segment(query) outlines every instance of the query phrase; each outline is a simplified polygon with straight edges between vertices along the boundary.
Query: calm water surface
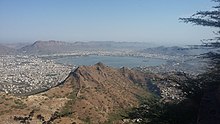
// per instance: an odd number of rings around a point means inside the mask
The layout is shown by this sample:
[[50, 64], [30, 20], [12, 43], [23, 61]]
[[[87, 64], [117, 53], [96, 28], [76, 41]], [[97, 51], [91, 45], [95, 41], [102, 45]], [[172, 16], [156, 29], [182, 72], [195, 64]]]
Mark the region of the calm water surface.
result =
[[55, 61], [56, 62], [64, 64], [69, 64], [78, 66], [83, 65], [93, 65], [99, 62], [101, 62], [105, 64], [106, 65], [114, 67], [120, 67], [124, 66], [127, 67], [131, 67], [148, 66], [156, 66], [167, 63], [166, 62], [166, 60], [160, 59], [146, 58], [142, 57], [138, 57], [122, 56], [124, 57], [118, 56], [102, 56], [94, 55], [91, 55], [87, 56], [70, 56], [59, 58], [54, 59]]

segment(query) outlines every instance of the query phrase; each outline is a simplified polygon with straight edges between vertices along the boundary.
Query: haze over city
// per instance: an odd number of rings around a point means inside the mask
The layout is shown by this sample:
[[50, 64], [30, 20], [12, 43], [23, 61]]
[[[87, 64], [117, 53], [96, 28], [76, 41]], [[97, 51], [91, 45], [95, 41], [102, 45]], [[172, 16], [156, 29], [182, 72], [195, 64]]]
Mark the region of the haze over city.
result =
[[0, 43], [17, 42], [33, 42], [37, 40], [46, 40], [75, 41], [121, 41], [144, 42], [149, 42], [157, 44], [170, 44], [174, 45], [201, 44], [200, 39], [205, 39], [213, 37], [212, 30], [214, 29], [181, 23], [177, 18], [184, 17], [188, 17], [198, 10], [209, 10], [213, 3], [208, 0], [186, 0], [182, 1], [176, 0], [171, 0], [167, 1], [163, 0], [158, 1], [152, 0], [111, 0], [107, 1], [101, 0], [67, 0], [63, 1], [59, 0], [39, 0], [35, 1], [21, 0], [18, 1], [14, 0], [0, 0]]

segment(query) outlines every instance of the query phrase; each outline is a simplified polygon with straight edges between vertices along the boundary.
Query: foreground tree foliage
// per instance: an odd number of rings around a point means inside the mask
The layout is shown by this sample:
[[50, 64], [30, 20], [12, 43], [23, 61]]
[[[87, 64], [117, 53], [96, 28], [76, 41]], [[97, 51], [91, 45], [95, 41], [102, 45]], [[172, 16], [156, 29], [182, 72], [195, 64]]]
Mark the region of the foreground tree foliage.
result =
[[215, 42], [209, 42], [209, 44], [206, 44], [213, 47], [220, 47], [219, 40], [220, 42], [220, 35], [219, 37], [220, 33], [220, 0], [211, 0], [217, 3], [217, 5], [212, 7], [213, 10], [207, 11], [199, 11], [191, 16], [192, 17], [186, 18], [181, 18], [179, 19], [186, 23], [191, 23], [195, 25], [208, 26], [208, 27], [217, 28], [218, 31], [214, 32], [216, 35], [216, 37], [211, 39], [207, 39]]
[[[149, 124], [210, 124], [220, 124], [220, 53], [218, 49], [217, 51], [207, 53], [200, 56], [210, 60], [209, 63], [209, 67], [205, 73], [198, 75], [196, 79], [193, 79], [189, 77], [185, 78], [188, 79], [182, 82], [177, 82], [180, 86], [180, 87], [184, 94], [186, 99], [180, 102], [176, 103], [166, 103], [162, 102], [159, 98], [153, 97], [149, 100], [144, 102], [139, 108], [135, 108], [132, 112], [129, 113], [129, 118], [133, 119], [137, 119], [142, 120], [138, 123]], [[201, 46], [203, 47], [207, 47], [220, 48], [220, 4], [220, 0], [211, 0], [217, 3], [217, 5], [213, 7], [211, 11], [199, 11], [188, 18], [181, 18], [179, 19], [186, 23], [191, 23], [195, 25], [206, 26], [214, 28], [218, 28], [216, 32], [213, 32], [217, 35], [214, 38], [205, 40]]]

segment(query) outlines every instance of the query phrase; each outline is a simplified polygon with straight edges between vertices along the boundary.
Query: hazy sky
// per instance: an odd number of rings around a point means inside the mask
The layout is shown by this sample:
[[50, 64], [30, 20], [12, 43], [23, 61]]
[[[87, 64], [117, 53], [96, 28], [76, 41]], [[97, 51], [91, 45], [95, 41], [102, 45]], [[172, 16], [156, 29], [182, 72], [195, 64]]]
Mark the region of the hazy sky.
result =
[[136, 41], [160, 43], [195, 44], [201, 44], [200, 40], [206, 38], [212, 38], [213, 34], [212, 33], [213, 29], [182, 23], [177, 19], [180, 17], [187, 17], [199, 10], [209, 10], [214, 3], [209, 0], [0, 0], [0, 42], [33, 42], [37, 40], [50, 40], [73, 41]]

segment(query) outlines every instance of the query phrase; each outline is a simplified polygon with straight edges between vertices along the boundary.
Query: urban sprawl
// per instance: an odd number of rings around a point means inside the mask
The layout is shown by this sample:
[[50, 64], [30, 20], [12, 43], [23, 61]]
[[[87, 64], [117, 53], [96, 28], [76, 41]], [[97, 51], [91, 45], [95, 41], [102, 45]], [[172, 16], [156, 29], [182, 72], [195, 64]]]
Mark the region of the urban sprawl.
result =
[[[27, 55], [8, 55], [0, 56], [0, 91], [7, 93], [11, 93], [17, 95], [29, 95], [38, 93], [46, 90], [58, 85], [63, 82], [71, 71], [77, 67], [73, 65], [67, 65], [61, 64], [54, 62], [51, 58], [57, 57], [70, 56], [95, 55], [108, 56], [136, 56], [148, 58], [158, 58], [165, 59], [170, 62], [168, 64], [155, 67], [139, 67], [143, 70], [149, 70], [155, 73], [159, 72], [174, 71], [181, 71], [181, 65], [187, 60], [194, 59], [196, 58], [192, 58], [181, 56], [183, 57], [172, 56], [172, 57], [164, 55], [154, 54], [140, 53], [128, 51], [119, 51], [111, 52], [105, 51], [87, 52], [77, 52], [66, 54], [43, 55], [39, 56]], [[192, 72], [197, 74], [200, 72], [191, 71], [186, 67], [182, 67], [182, 71], [188, 71], [188, 74]]]

